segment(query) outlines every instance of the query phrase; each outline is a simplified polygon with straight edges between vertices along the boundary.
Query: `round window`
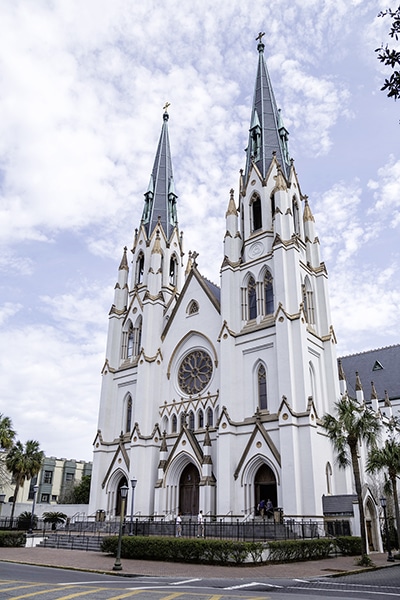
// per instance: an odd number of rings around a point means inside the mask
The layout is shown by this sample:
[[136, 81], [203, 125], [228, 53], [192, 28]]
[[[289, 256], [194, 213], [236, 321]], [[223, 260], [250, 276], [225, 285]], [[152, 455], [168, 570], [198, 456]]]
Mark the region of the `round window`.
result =
[[213, 368], [212, 365], [212, 360], [210, 356], [207, 352], [200, 350], [196, 350], [187, 355], [181, 362], [178, 373], [178, 382], [182, 391], [189, 395], [200, 393], [207, 385], [211, 378]]

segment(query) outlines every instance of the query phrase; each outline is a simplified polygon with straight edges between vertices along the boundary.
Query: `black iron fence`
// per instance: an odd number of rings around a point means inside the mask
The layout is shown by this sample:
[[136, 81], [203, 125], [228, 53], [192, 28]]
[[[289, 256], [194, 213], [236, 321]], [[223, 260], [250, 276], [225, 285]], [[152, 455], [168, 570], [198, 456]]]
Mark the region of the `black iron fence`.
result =
[[[206, 517], [203, 526], [199, 529], [196, 517], [183, 517], [181, 527], [181, 536], [190, 538], [203, 536], [208, 538], [223, 539], [232, 539], [240, 541], [264, 541], [271, 540], [308, 539], [328, 536], [347, 535], [349, 531], [348, 521], [331, 521], [325, 524], [321, 521], [307, 520], [298, 520], [286, 518], [258, 518], [245, 520], [241, 517], [229, 516]], [[51, 524], [38, 519], [34, 528], [34, 533], [45, 537], [52, 533], [64, 535], [95, 536], [114, 535], [118, 534], [120, 521], [117, 517], [111, 520], [83, 519], [72, 521], [63, 525], [58, 525], [55, 531]], [[125, 518], [123, 525], [123, 534], [128, 535], [155, 536], [173, 536], [177, 535], [175, 520], [171, 518], [165, 518], [157, 516], [140, 516]], [[0, 529], [18, 528], [18, 519], [1, 518], [0, 523]]]

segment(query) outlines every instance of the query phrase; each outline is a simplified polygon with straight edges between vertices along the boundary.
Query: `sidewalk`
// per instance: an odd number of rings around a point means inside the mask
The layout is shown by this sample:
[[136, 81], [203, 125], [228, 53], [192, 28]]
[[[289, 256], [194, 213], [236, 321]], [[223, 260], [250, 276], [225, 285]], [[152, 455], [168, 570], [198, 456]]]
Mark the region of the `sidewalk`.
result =
[[[355, 557], [341, 557], [285, 564], [250, 566], [218, 566], [121, 559], [123, 570], [117, 575], [132, 576], [147, 576], [166, 577], [171, 576], [197, 578], [223, 578], [227, 577], [250, 578], [306, 578], [336, 575], [360, 571], [360, 567], [355, 564]], [[114, 558], [99, 552], [89, 552], [78, 550], [68, 550], [36, 547], [27, 548], [0, 548], [0, 561], [6, 561], [26, 564], [74, 569], [102, 573], [113, 573]], [[373, 553], [371, 559], [377, 568], [396, 567], [400, 566], [400, 561], [392, 562], [387, 562], [387, 554]]]

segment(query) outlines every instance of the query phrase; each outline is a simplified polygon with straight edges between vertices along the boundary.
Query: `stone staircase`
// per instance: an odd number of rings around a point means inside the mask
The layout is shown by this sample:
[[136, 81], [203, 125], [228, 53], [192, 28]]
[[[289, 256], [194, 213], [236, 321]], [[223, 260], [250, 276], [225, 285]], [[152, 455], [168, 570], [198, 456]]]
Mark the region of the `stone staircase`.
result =
[[100, 552], [101, 548], [102, 536], [80, 535], [60, 534], [54, 533], [56, 534], [49, 534], [42, 540], [38, 546], [41, 547], [60, 549], [79, 550]]

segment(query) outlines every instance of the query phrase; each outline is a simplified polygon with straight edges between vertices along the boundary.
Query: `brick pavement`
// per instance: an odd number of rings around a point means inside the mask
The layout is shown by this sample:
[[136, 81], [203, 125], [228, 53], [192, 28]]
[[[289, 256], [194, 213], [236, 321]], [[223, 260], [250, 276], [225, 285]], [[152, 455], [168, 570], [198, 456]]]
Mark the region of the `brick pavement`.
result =
[[[123, 571], [117, 574], [135, 576], [141, 575], [148, 576], [162, 576], [222, 578], [228, 577], [249, 578], [259, 577], [278, 578], [307, 578], [333, 575], [359, 571], [360, 567], [356, 566], [354, 557], [333, 557], [328, 559], [285, 564], [230, 566], [220, 566], [159, 562], [122, 559]], [[112, 571], [114, 557], [97, 552], [43, 548], [37, 546], [28, 548], [0, 548], [0, 561], [5, 561], [36, 565], [57, 567], [104, 573], [116, 573]], [[387, 561], [387, 554], [373, 553], [371, 558], [377, 568], [398, 567], [400, 562], [391, 563]]]

